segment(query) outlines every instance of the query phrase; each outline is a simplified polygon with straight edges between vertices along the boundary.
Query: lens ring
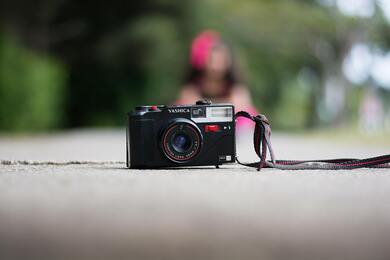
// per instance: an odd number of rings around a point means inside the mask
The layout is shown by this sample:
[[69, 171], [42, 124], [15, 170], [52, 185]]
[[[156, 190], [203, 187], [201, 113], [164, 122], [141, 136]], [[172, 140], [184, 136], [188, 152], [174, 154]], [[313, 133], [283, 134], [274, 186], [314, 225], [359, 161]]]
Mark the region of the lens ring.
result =
[[169, 160], [179, 163], [184, 163], [189, 161], [196, 156], [199, 152], [201, 147], [202, 137], [200, 131], [198, 127], [189, 121], [181, 121], [171, 124], [164, 132], [162, 138], [162, 148], [163, 152]]

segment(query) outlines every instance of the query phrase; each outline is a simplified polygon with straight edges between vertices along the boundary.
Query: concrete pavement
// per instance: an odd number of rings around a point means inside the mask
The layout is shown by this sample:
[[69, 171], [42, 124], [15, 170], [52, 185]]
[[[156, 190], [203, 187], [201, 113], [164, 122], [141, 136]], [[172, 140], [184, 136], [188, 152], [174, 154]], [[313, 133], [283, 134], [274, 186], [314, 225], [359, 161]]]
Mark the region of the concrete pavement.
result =
[[[266, 169], [261, 172], [235, 165], [227, 165], [217, 169], [211, 167], [171, 170], [125, 170], [123, 162], [91, 165], [0, 165], [0, 259], [390, 259], [390, 171], [385, 169], [364, 169], [352, 171], [282, 171]], [[76, 131], [29, 137], [0, 137], [0, 159], [17, 160], [62, 161], [76, 160], [111, 161], [124, 161], [124, 134], [122, 130], [78, 130]], [[386, 145], [370, 146], [360, 143], [349, 143], [276, 133], [272, 140], [279, 159], [308, 159], [340, 157], [366, 157], [390, 152]], [[254, 159], [253, 152], [248, 152], [246, 147], [252, 148], [249, 136], [239, 141], [239, 153], [242, 158]]]

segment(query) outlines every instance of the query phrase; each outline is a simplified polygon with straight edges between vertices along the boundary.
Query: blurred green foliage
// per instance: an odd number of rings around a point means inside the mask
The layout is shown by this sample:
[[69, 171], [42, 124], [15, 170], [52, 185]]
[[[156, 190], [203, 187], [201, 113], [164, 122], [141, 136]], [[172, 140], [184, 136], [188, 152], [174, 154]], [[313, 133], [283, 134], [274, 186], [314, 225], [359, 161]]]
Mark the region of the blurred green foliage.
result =
[[[370, 18], [346, 17], [334, 7], [322, 5], [316, 0], [241, 0], [178, 0], [112, 1], [98, 4], [90, 1], [62, 0], [44, 1], [15, 0], [0, 7], [1, 44], [0, 71], [0, 103], [1, 113], [0, 130], [47, 129], [56, 126], [70, 127], [123, 125], [124, 114], [136, 105], [171, 103], [176, 98], [188, 66], [188, 51], [191, 40], [201, 29], [212, 28], [220, 31], [224, 39], [232, 48], [241, 73], [253, 96], [253, 101], [260, 111], [267, 114], [275, 127], [285, 129], [300, 129], [335, 122], [340, 119], [355, 120], [362, 91], [358, 88], [352, 88], [342, 73], [342, 63], [354, 42], [361, 41], [376, 44], [384, 49], [389, 49], [389, 25], [380, 14]], [[342, 83], [348, 98], [343, 109], [332, 119], [323, 104], [326, 82], [335, 78]], [[21, 43], [16, 42], [10, 35], [16, 35]], [[388, 96], [388, 92], [384, 91], [382, 96]]]
[[64, 118], [63, 109], [65, 94], [65, 88], [66, 73], [64, 68], [60, 63], [46, 55], [40, 55], [24, 48], [14, 39], [2, 36], [0, 41], [0, 129], [11, 131], [29, 131], [44, 130], [62, 126], [60, 121]]

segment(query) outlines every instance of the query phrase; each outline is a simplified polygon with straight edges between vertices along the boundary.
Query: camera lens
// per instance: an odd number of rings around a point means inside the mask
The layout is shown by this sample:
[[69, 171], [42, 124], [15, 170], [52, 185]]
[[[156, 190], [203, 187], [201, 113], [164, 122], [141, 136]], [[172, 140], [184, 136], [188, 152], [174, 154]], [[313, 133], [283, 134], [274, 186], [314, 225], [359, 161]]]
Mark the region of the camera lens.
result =
[[177, 152], [182, 153], [186, 151], [191, 147], [192, 143], [192, 142], [189, 136], [184, 133], [179, 133], [173, 137], [173, 144], [172, 142], [173, 147]]
[[161, 144], [163, 152], [169, 160], [174, 162], [181, 163], [187, 162], [194, 158], [199, 152], [201, 147], [202, 138], [201, 133], [197, 126], [190, 121], [185, 119], [181, 119], [173, 123], [167, 127], [163, 134], [162, 139], [162, 144]]

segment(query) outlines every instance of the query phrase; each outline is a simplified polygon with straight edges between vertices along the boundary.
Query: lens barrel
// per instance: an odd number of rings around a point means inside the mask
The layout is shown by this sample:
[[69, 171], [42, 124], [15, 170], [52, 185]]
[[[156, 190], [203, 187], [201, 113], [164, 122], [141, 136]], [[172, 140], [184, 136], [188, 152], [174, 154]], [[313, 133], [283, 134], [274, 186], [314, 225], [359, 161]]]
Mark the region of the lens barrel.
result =
[[191, 161], [199, 152], [201, 148], [202, 140], [202, 136], [200, 131], [198, 127], [190, 121], [185, 119], [183, 119], [172, 123], [167, 127], [162, 136], [162, 150], [166, 157], [170, 160], [177, 163], [183, 163]]

